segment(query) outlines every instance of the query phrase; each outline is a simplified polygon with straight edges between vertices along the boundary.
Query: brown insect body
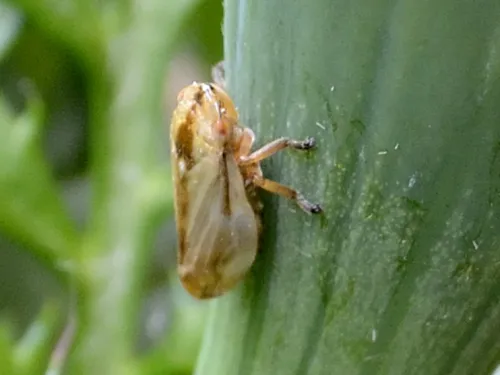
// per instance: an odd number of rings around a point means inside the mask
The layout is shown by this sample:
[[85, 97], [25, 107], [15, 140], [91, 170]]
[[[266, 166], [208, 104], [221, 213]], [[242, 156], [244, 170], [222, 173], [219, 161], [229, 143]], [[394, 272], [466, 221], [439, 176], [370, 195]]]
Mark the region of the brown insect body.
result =
[[194, 83], [182, 90], [178, 97], [178, 104], [173, 116], [171, 127], [172, 166], [175, 190], [175, 207], [179, 246], [178, 253], [178, 273], [183, 286], [193, 296], [201, 299], [219, 296], [230, 289], [242, 279], [253, 263], [257, 252], [260, 227], [260, 202], [256, 197], [255, 188], [259, 187], [295, 200], [306, 212], [315, 213], [322, 211], [319, 206], [309, 203], [299, 192], [264, 178], [260, 166], [260, 161], [283, 148], [309, 149], [315, 145], [311, 138], [302, 142], [283, 138], [270, 143], [254, 153], [250, 153], [255, 138], [252, 131], [239, 125], [237, 112], [232, 101], [224, 90], [216, 84]]

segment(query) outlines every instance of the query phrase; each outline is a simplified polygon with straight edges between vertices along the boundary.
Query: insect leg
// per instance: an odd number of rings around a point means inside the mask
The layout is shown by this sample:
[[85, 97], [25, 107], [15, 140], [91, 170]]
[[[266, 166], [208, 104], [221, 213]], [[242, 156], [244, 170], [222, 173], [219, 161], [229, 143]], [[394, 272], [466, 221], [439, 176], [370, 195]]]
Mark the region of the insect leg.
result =
[[212, 78], [213, 82], [215, 83], [222, 88], [225, 88], [225, 77], [224, 60], [222, 60], [212, 67], [212, 72], [211, 70]]
[[239, 160], [239, 164], [244, 166], [245, 165], [253, 164], [261, 161], [271, 156], [277, 152], [286, 148], [293, 148], [299, 150], [308, 150], [314, 148], [316, 143], [314, 138], [310, 137], [302, 141], [294, 140], [286, 137], [282, 137], [271, 142], [247, 156], [242, 156]]
[[236, 150], [234, 150], [234, 154], [236, 158], [236, 160], [240, 160], [242, 158], [247, 157], [250, 152], [255, 139], [255, 136], [253, 132], [250, 128], [242, 128], [241, 138]]
[[323, 212], [320, 205], [309, 202], [301, 193], [291, 188], [274, 181], [259, 176], [255, 176], [252, 182], [257, 186], [263, 189], [272, 193], [277, 194], [296, 202], [305, 212], [314, 214]]

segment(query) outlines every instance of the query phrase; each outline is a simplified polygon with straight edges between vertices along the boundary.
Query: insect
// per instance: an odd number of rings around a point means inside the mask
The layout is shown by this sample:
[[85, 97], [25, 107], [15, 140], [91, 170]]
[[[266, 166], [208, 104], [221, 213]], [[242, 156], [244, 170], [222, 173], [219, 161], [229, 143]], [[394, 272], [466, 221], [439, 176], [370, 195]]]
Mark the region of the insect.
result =
[[178, 274], [185, 289], [193, 296], [200, 299], [216, 297], [226, 292], [242, 279], [253, 263], [257, 252], [261, 223], [260, 218], [261, 204], [256, 193], [257, 188], [283, 196], [294, 201], [307, 213], [318, 213], [322, 211], [321, 207], [308, 201], [302, 194], [291, 188], [265, 178], [261, 170], [260, 162], [277, 152], [286, 148], [308, 150], [316, 146], [313, 137], [300, 141], [287, 138], [280, 138], [255, 151], [251, 151], [255, 137], [253, 132], [239, 123], [235, 106], [223, 87], [223, 76], [220, 64], [215, 70], [217, 84], [193, 82], [179, 93], [177, 106], [173, 114], [170, 132], [174, 186], [176, 221], [178, 236]]

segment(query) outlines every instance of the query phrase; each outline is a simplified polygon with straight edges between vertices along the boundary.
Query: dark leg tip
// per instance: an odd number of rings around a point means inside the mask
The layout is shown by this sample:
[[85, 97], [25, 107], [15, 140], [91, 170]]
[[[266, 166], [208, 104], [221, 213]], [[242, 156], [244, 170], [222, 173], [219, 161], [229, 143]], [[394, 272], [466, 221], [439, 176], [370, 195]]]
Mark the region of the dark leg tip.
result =
[[297, 202], [302, 209], [306, 212], [312, 214], [317, 214], [323, 212], [322, 208], [319, 204], [315, 204], [308, 201], [299, 193], [298, 195], [297, 193]]
[[316, 141], [313, 137], [309, 137], [305, 139], [302, 144], [304, 150], [312, 149], [313, 148], [316, 146]]
[[323, 211], [322, 207], [318, 204], [313, 204], [311, 207], [310, 212], [313, 214], [318, 214], [323, 212]]

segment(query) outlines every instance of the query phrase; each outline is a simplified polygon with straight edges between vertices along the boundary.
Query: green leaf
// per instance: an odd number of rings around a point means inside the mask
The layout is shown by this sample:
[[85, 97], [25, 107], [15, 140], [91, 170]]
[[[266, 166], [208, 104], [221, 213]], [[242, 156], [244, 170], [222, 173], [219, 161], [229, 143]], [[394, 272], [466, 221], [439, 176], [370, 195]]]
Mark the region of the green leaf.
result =
[[13, 361], [13, 347], [14, 341], [11, 333], [9, 329], [7, 324], [2, 320], [0, 323], [0, 374], [8, 374], [17, 375], [18, 373], [15, 369]]
[[493, 0], [474, 2], [404, 0], [399, 2], [358, 0], [314, 0], [307, 3], [282, 0], [225, 1], [225, 47], [229, 88], [239, 108], [242, 122], [256, 130], [259, 145], [279, 136], [301, 137], [315, 136], [319, 148], [308, 157], [288, 150], [263, 163], [264, 173], [270, 178], [294, 186], [312, 200], [324, 204], [324, 217], [306, 216], [293, 203], [265, 194], [264, 231], [261, 251], [251, 274], [239, 290], [215, 301], [197, 371], [200, 375], [249, 374], [474, 375], [490, 374], [500, 359], [500, 157], [500, 2]]
[[102, 54], [102, 38], [105, 30], [99, 22], [99, 18], [105, 14], [104, 9], [100, 9], [95, 1], [77, 0], [70, 0], [62, 2], [58, 0], [5, 0], [5, 2], [17, 8], [25, 14], [32, 22], [64, 44], [81, 57], [83, 57], [88, 66], [94, 66], [101, 62]]
[[0, 3], [0, 60], [2, 59], [12, 44], [20, 29], [22, 22], [20, 14], [14, 9], [5, 5], [5, 4]]
[[52, 267], [58, 269], [63, 266], [73, 252], [77, 250], [76, 232], [64, 209], [49, 167], [46, 162], [41, 148], [40, 135], [40, 125], [42, 121], [42, 106], [38, 99], [34, 98], [30, 101], [29, 108], [21, 115], [17, 117], [13, 115], [3, 100], [0, 100], [0, 164], [0, 229], [14, 239], [24, 244]]
[[49, 362], [52, 351], [53, 352], [60, 334], [59, 323], [61, 317], [55, 306], [48, 304], [43, 308], [38, 317], [31, 325], [17, 344], [13, 356], [16, 366], [20, 373], [28, 375], [35, 374], [42, 374], [46, 372]]
[[157, 375], [171, 375], [192, 374], [193, 370], [193, 366], [196, 361], [196, 356], [199, 351], [203, 331], [206, 321], [207, 306], [199, 303], [186, 294], [178, 282], [170, 291], [171, 301], [174, 307], [172, 314], [169, 332], [164, 341], [151, 353], [146, 356], [141, 365], [141, 374]]
[[222, 56], [222, 48], [221, 27], [220, 27], [222, 16], [222, 1], [218, 0], [205, 0], [201, 2], [197, 11], [185, 26], [185, 33], [189, 32], [192, 33], [196, 48], [197, 53], [201, 55], [205, 61], [211, 64], [215, 64], [221, 60]]

